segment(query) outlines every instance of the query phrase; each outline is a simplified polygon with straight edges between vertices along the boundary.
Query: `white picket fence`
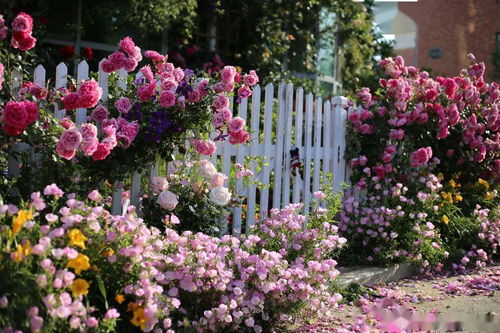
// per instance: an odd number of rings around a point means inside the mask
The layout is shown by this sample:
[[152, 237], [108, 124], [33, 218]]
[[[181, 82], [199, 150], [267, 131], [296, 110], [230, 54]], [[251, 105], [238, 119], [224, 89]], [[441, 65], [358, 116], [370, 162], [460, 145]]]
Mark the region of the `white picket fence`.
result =
[[[263, 156], [265, 161], [257, 173], [258, 166], [255, 160], [251, 163], [251, 168], [259, 182], [270, 186], [259, 188], [253, 184], [244, 189], [242, 180], [236, 180], [236, 194], [246, 197], [246, 208], [240, 207], [233, 209], [232, 233], [236, 235], [241, 234], [243, 222], [247, 231], [255, 222], [256, 214], [266, 214], [269, 209], [283, 207], [290, 203], [304, 202], [304, 212], [308, 213], [314, 192], [325, 186], [332, 186], [335, 191], [340, 191], [343, 183], [348, 182], [348, 169], [344, 159], [347, 110], [347, 99], [339, 96], [323, 101], [321, 97], [315, 98], [310, 92], [305, 96], [302, 88], [294, 89], [292, 84], [280, 83], [277, 90], [271, 83], [264, 87], [264, 94], [259, 85], [254, 86], [250, 99], [244, 99], [237, 107], [237, 115], [246, 120], [251, 132], [251, 139], [248, 145], [233, 146], [227, 142], [217, 142], [217, 152], [210, 158], [226, 175], [230, 174], [231, 166], [235, 163], [243, 163], [246, 156], [251, 158]], [[122, 184], [118, 182], [114, 184], [112, 207], [112, 214], [122, 214], [129, 204], [138, 205], [140, 197], [142, 175], [135, 171], [131, 170], [130, 200], [122, 205]], [[293, 146], [298, 147], [303, 166], [303, 175], [292, 175], [290, 150]], [[56, 67], [55, 88], [67, 87], [68, 68], [63, 62]], [[34, 69], [33, 82], [46, 87], [46, 70], [40, 65]], [[103, 90], [102, 101], [106, 101], [108, 97], [108, 75], [99, 69], [98, 81]], [[89, 78], [89, 65], [83, 61], [79, 63], [76, 78], [78, 83]], [[87, 120], [87, 109], [76, 109], [74, 122], [78, 125]], [[19, 174], [18, 162], [12, 156], [9, 161], [9, 175], [15, 177]], [[151, 178], [158, 175], [160, 160], [153, 161], [149, 174]], [[118, 87], [126, 88], [126, 72], [122, 69], [119, 73]], [[15, 71], [12, 75], [13, 87], [20, 86], [23, 76]], [[322, 177], [333, 172], [333, 184], [322, 184]], [[55, 116], [60, 118], [65, 116], [65, 110], [55, 110]], [[11, 148], [18, 151], [26, 148], [20, 143]]]

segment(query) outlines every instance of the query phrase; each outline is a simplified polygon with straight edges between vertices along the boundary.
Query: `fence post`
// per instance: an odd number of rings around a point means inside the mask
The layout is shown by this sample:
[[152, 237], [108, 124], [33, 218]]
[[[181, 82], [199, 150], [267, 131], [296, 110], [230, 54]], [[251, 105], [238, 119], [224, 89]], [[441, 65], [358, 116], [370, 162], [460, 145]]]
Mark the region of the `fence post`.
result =
[[[241, 233], [242, 215], [242, 206], [236, 207], [233, 211], [233, 235], [238, 237]], [[238, 116], [247, 121], [247, 111], [248, 99], [246, 98], [240, 102], [238, 110]], [[247, 151], [246, 147], [242, 145], [238, 145], [236, 153], [236, 163], [244, 164], [244, 160], [245, 152]], [[240, 179], [236, 179], [236, 195], [244, 195], [243, 186], [243, 181]]]
[[[89, 77], [89, 67], [86, 61], [82, 60], [78, 65], [77, 70], [78, 70], [77, 75], [77, 85], [79, 86], [81, 85], [83, 80], [87, 80]], [[87, 119], [87, 109], [83, 108], [77, 108], [76, 111], [75, 122], [77, 126], [83, 124]]]
[[333, 188], [335, 192], [340, 192], [342, 189], [342, 183], [345, 182], [346, 173], [346, 168], [345, 157], [344, 159], [346, 140], [345, 141], [347, 113], [344, 107], [347, 107], [347, 98], [340, 96], [333, 97], [334, 115], [333, 120], [334, 136], [333, 155], [334, 159], [333, 174]]
[[[67, 66], [63, 63], [62, 62], [57, 65], [56, 70], [55, 87], [56, 89], [65, 88], [67, 85], [67, 78], [68, 70]], [[57, 104], [55, 107], [55, 115], [57, 119], [62, 119], [65, 115], [65, 111], [64, 109], [58, 110]]]
[[277, 120], [276, 143], [276, 148], [274, 158], [274, 175], [273, 198], [273, 208], [280, 208], [281, 206], [282, 177], [283, 167], [283, 153], [284, 135], [286, 119], [286, 89], [285, 91], [286, 86], [283, 82], [279, 84], [278, 93], [278, 111]]
[[[274, 101], [273, 99], [274, 91], [274, 87], [272, 83], [266, 84], [265, 93], [265, 101], [264, 124], [264, 150], [263, 154], [266, 159], [262, 170], [261, 181], [262, 183], [267, 184], [269, 183], [271, 169], [273, 164], [275, 163], [274, 158], [274, 154], [271, 155], [272, 145], [272, 130], [273, 122], [272, 118]], [[268, 208], [269, 188], [265, 188], [260, 190], [260, 213], [267, 213], [269, 206]]]
[[312, 144], [312, 138], [313, 116], [313, 96], [310, 92], [306, 97], [305, 130], [306, 128], [305, 139], [305, 146], [304, 169], [304, 186], [303, 190], [304, 194], [303, 198], [304, 202], [304, 214], [307, 214], [309, 211], [310, 202], [311, 198], [311, 176]]
[[[294, 126], [295, 128], [295, 145], [299, 150], [299, 160], [302, 154], [303, 157], [304, 151], [302, 141], [303, 133], [303, 89], [299, 87], [296, 91], [295, 122]], [[294, 177], [292, 203], [300, 203], [301, 193], [302, 181], [300, 172], [298, 170], [297, 173]]]
[[[259, 136], [260, 118], [260, 112], [261, 90], [259, 85], [257, 85], [253, 88], [252, 101], [251, 124], [251, 133], [250, 154], [251, 158], [254, 158], [260, 154], [260, 140]], [[251, 184], [248, 189], [246, 226], [245, 230], [248, 232], [255, 222], [256, 196], [256, 184]], [[252, 172], [256, 175], [257, 173], [257, 165], [256, 161], [252, 160], [250, 168]]]
[[293, 100], [293, 84], [287, 84], [286, 89], [285, 112], [285, 124], [284, 153], [283, 151], [284, 159], [283, 163], [284, 165], [284, 172], [283, 179], [282, 196], [281, 201], [283, 207], [287, 206], [290, 201], [290, 190], [291, 168], [291, 158], [290, 153], [292, 136]]
[[323, 118], [322, 114], [323, 106], [321, 96], [316, 99], [315, 117], [314, 136], [314, 165], [313, 184], [312, 191], [315, 192], [319, 190], [320, 178], [321, 161], [322, 153], [321, 149], [322, 135], [322, 124]]

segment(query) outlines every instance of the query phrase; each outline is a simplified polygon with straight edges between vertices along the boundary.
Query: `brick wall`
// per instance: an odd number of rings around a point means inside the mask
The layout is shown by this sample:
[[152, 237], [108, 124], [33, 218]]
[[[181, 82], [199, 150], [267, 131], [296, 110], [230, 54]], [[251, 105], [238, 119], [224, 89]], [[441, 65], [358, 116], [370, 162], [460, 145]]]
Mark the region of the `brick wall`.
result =
[[[467, 53], [472, 52], [478, 60], [486, 62], [486, 78], [490, 81], [492, 74], [492, 58], [496, 45], [496, 33], [500, 33], [500, 1], [494, 0], [420, 0], [415, 3], [399, 3], [399, 10], [413, 19], [418, 27], [417, 36], [417, 57], [416, 66], [421, 67], [430, 67], [438, 74], [457, 75], [460, 69], [465, 65]], [[442, 53], [438, 59], [432, 59], [429, 55], [429, 51], [433, 48], [439, 48]]]

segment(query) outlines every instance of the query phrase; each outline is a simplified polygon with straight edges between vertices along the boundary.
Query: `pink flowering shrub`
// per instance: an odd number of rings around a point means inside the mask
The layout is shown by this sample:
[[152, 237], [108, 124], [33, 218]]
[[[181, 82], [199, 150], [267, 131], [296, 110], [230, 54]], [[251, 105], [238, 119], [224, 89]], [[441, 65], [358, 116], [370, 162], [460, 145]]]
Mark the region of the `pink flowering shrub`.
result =
[[[402, 57], [384, 59], [379, 64], [386, 76], [379, 79], [380, 87], [375, 93], [364, 87], [358, 94], [358, 108], [348, 112], [348, 148], [346, 157], [353, 171], [352, 178], [353, 187], [346, 191], [338, 231], [349, 240], [357, 261], [382, 262], [407, 259], [420, 259], [426, 267], [431, 265], [440, 269], [443, 260], [448, 256], [456, 263], [467, 251], [473, 251], [482, 263], [490, 260], [498, 245], [498, 238], [485, 235], [497, 229], [498, 211], [498, 185], [500, 181], [500, 160], [497, 155], [500, 144], [500, 91], [497, 83], [488, 84], [483, 80], [484, 64], [476, 62], [473, 56], [469, 55], [469, 67], [453, 78], [431, 78], [428, 73], [404, 64]], [[477, 203], [489, 212], [477, 215], [474, 210]], [[480, 232], [484, 227], [488, 232]]]
[[200, 232], [210, 235], [221, 235], [223, 223], [227, 222], [230, 213], [229, 208], [241, 204], [241, 198], [235, 195], [235, 179], [241, 179], [244, 187], [256, 181], [253, 177], [253, 173], [242, 165], [237, 164], [230, 177], [218, 171], [214, 164], [207, 160], [199, 160], [200, 155], [186, 155], [177, 157], [169, 166], [165, 177], [154, 177], [149, 184], [149, 188], [142, 197], [141, 204], [145, 224], [157, 227], [162, 231], [167, 225], [179, 232], [185, 231]]
[[[256, 226], [255, 232], [238, 238], [228, 235], [220, 238], [187, 231], [181, 234], [167, 227], [164, 232], [154, 227], [148, 227], [135, 214], [132, 206], [124, 216], [112, 216], [102, 205], [101, 196], [96, 190], [90, 193], [87, 201], [81, 201], [52, 184], [40, 192], [33, 193], [29, 201], [19, 207], [12, 205], [0, 205], [1, 250], [0, 271], [4, 281], [0, 286], [0, 330], [47, 331], [83, 330], [112, 331], [127, 331], [135, 327], [143, 331], [249, 331], [266, 332], [273, 323], [290, 319], [296, 309], [304, 308], [312, 314], [326, 313], [336, 305], [342, 296], [328, 292], [328, 284], [338, 273], [335, 261], [329, 258], [346, 240], [336, 235], [336, 227], [327, 223], [321, 211], [309, 219], [298, 214], [301, 205], [291, 205], [282, 210], [273, 210], [271, 217]], [[165, 182], [158, 181], [156, 190], [165, 189]], [[275, 239], [281, 242], [278, 250]]]

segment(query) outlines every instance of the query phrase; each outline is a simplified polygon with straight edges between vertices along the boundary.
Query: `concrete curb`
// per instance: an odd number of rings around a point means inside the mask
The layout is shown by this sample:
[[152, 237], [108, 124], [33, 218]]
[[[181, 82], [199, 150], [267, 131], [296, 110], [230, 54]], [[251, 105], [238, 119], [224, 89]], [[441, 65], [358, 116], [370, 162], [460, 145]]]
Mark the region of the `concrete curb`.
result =
[[410, 262], [405, 262], [393, 265], [385, 268], [375, 267], [358, 267], [339, 269], [341, 273], [339, 275], [336, 280], [337, 285], [344, 288], [353, 283], [366, 286], [371, 286], [377, 284], [382, 284], [387, 282], [400, 280], [411, 276], [417, 272], [417, 265]]

